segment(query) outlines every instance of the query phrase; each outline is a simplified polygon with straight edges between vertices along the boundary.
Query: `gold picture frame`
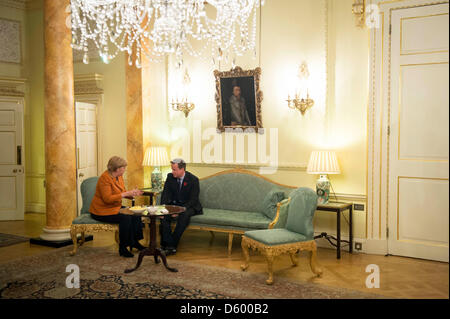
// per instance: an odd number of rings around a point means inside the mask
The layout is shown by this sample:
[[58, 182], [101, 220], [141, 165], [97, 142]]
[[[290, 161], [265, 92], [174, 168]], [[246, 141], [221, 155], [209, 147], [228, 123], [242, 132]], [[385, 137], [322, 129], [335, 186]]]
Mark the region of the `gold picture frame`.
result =
[[229, 71], [224, 71], [214, 70], [216, 86], [216, 91], [215, 98], [217, 106], [217, 127], [218, 131], [223, 132], [228, 129], [232, 130], [238, 128], [243, 130], [254, 129], [255, 133], [262, 127], [261, 104], [264, 95], [260, 89], [260, 84], [261, 68], [258, 67], [252, 70], [243, 70], [241, 67], [237, 66]]

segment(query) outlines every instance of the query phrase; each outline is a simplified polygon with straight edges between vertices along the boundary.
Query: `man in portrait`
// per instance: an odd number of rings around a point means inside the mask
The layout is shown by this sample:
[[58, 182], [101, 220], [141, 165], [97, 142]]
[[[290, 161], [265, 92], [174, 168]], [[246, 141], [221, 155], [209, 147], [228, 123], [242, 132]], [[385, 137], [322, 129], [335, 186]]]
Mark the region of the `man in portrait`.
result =
[[230, 108], [231, 126], [239, 125], [246, 126], [250, 126], [251, 124], [244, 98], [241, 95], [241, 89], [238, 85], [233, 85], [233, 95], [229, 98]]

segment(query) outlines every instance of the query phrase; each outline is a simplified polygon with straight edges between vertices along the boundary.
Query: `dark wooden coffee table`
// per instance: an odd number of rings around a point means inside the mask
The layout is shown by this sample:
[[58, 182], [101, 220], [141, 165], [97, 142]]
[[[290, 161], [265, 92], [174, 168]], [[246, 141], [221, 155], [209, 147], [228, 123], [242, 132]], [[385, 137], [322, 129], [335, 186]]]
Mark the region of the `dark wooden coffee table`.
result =
[[179, 271], [177, 269], [169, 267], [167, 263], [166, 257], [164, 251], [157, 247], [156, 234], [156, 218], [160, 218], [169, 215], [177, 215], [185, 212], [185, 207], [178, 206], [172, 205], [165, 205], [165, 207], [169, 212], [165, 214], [160, 214], [148, 213], [146, 216], [142, 213], [134, 213], [127, 208], [121, 209], [119, 213], [132, 215], [139, 216], [150, 219], [150, 243], [149, 247], [145, 249], [140, 252], [136, 266], [134, 268], [125, 270], [125, 273], [130, 273], [138, 269], [142, 262], [144, 256], [154, 256], [155, 263], [159, 264], [159, 257], [161, 257], [164, 265], [169, 271], [175, 272]]

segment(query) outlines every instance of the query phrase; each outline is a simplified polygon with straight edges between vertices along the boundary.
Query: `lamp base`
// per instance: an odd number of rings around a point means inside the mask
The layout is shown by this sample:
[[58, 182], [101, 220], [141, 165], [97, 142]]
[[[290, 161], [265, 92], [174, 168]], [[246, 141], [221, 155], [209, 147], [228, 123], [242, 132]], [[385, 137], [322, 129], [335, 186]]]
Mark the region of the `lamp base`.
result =
[[317, 180], [316, 185], [316, 192], [318, 196], [318, 204], [327, 204], [329, 200], [330, 188], [330, 182], [326, 175], [320, 175], [320, 178]]
[[155, 168], [151, 174], [151, 188], [154, 190], [161, 190], [162, 188], [162, 174], [159, 168], [160, 167], [155, 167]]

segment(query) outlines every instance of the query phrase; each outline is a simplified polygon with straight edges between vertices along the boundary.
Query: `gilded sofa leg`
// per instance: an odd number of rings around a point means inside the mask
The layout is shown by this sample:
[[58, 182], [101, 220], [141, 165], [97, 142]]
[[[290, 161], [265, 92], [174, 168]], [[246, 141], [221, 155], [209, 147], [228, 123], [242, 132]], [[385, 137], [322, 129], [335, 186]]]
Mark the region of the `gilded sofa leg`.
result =
[[318, 266], [317, 261], [317, 247], [315, 242], [313, 242], [311, 251], [309, 252], [310, 256], [310, 264], [312, 272], [318, 276], [319, 277], [321, 276], [323, 272], [321, 268]]
[[265, 253], [268, 269], [268, 274], [269, 276], [266, 282], [268, 285], [272, 285], [273, 283], [273, 265], [274, 257], [272, 252], [271, 249], [267, 249], [266, 248]]
[[241, 268], [244, 272], [249, 266], [249, 249], [246, 238], [245, 236], [242, 237], [241, 246], [243, 251], [244, 259], [244, 264], [241, 265]]
[[77, 250], [77, 240], [78, 242], [77, 235], [77, 231], [73, 229], [72, 228], [70, 232], [73, 243], [73, 250], [70, 252], [70, 256], [74, 256], [76, 254]]
[[291, 253], [293, 252], [289, 253], [291, 261], [293, 266], [297, 266], [298, 264], [297, 259], [296, 261], [295, 253]]
[[213, 231], [210, 231], [211, 237], [210, 242], [210, 244], [211, 246], [215, 238], [215, 235]]
[[120, 241], [119, 238], [119, 231], [117, 230], [115, 230], [115, 241], [118, 245]]
[[229, 233], [228, 236], [228, 256], [231, 256], [232, 248], [233, 237], [234, 235], [233, 233]]

